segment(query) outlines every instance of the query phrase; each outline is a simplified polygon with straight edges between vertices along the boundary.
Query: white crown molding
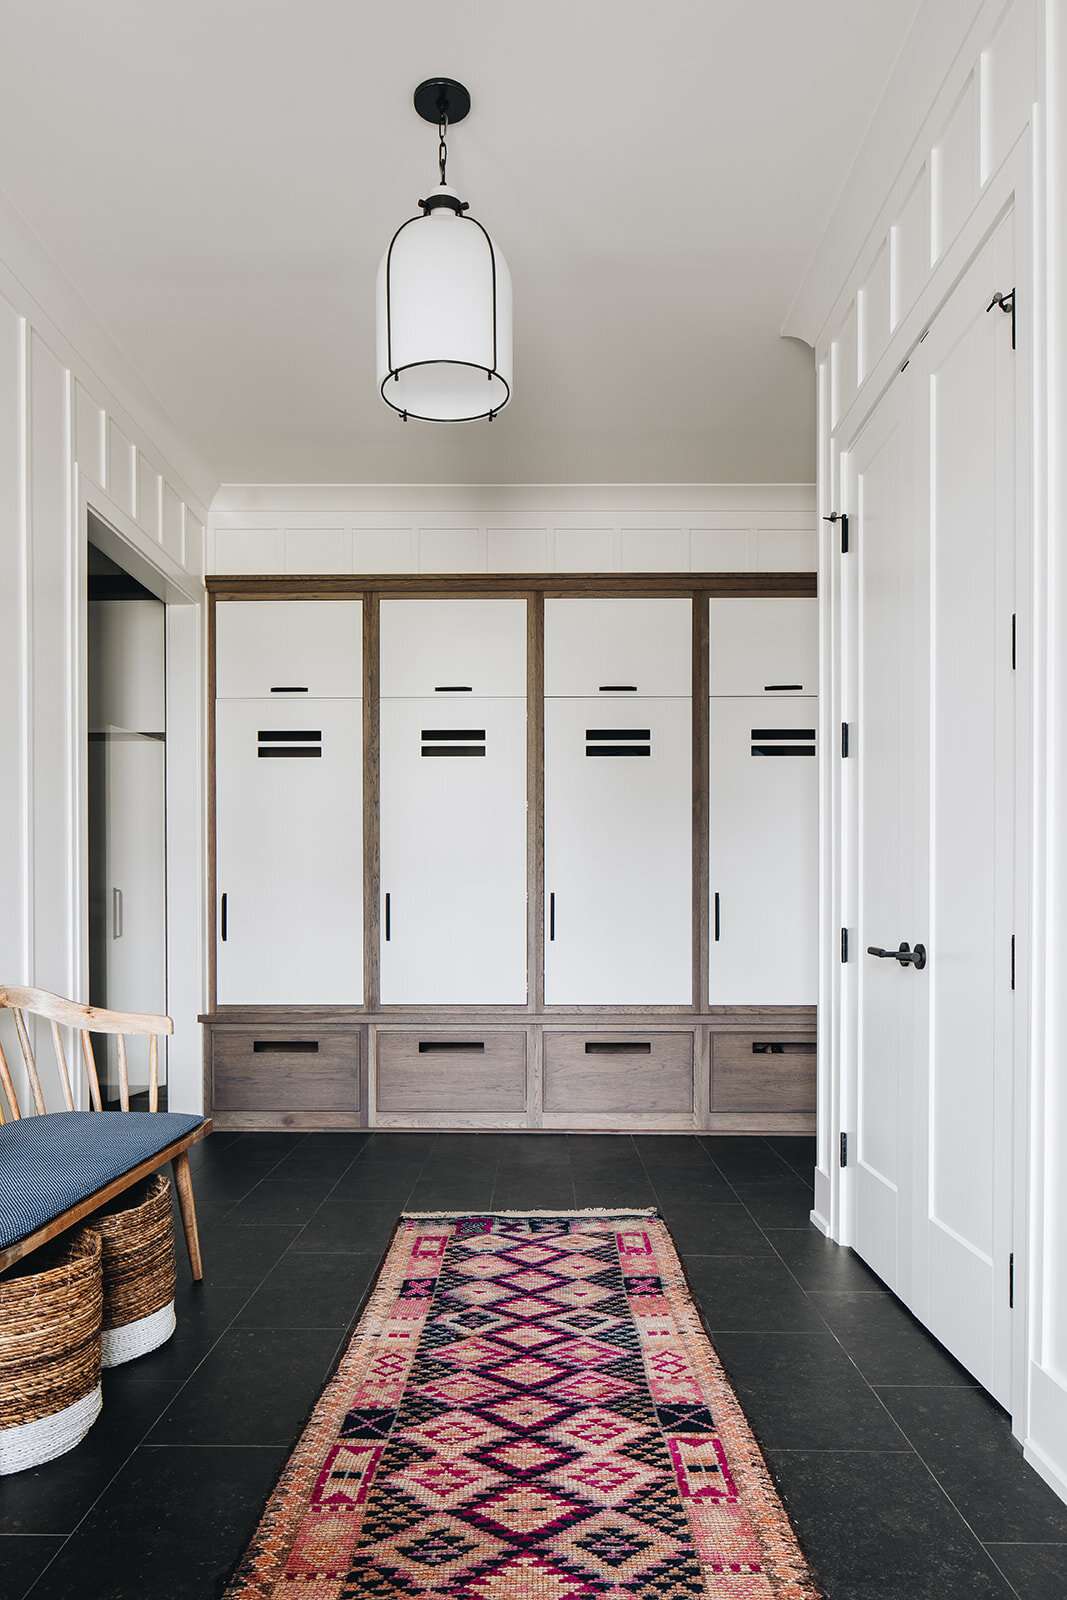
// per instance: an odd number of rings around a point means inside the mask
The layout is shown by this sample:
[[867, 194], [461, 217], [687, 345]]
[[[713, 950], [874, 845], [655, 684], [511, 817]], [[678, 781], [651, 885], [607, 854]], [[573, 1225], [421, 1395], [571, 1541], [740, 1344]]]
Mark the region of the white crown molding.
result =
[[814, 484], [438, 484], [226, 484], [220, 486], [211, 504], [212, 518], [231, 512], [293, 513], [486, 511], [491, 512], [650, 511], [812, 511], [815, 505]]

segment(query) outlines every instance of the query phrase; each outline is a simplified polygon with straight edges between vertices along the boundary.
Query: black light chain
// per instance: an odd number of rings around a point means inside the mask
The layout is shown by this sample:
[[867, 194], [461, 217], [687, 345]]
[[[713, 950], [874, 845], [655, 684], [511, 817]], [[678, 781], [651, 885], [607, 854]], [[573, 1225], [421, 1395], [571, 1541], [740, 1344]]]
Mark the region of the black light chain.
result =
[[439, 131], [438, 162], [439, 166], [440, 183], [442, 187], [446, 186], [447, 145], [446, 140], [448, 122], [446, 109], [441, 108], [438, 127]]

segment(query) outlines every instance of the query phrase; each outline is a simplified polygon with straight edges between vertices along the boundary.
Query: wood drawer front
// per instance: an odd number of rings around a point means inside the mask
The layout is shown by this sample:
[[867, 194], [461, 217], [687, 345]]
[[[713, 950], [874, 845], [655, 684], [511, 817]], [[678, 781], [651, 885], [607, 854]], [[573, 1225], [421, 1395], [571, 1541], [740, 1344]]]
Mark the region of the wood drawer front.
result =
[[298, 1030], [261, 1030], [214, 1029], [212, 1036], [213, 1103], [218, 1111], [261, 1111], [355, 1112], [359, 1105], [360, 1036], [356, 1033], [317, 1033]]
[[693, 1111], [693, 1035], [686, 1033], [571, 1033], [546, 1031], [544, 1038], [544, 1109], [546, 1113], [687, 1113]]
[[712, 1057], [711, 1110], [715, 1112], [758, 1112], [777, 1113], [814, 1111], [816, 1107], [816, 1046], [814, 1038], [770, 1031], [757, 1034], [717, 1034], [713, 1036]]
[[451, 1032], [380, 1033], [377, 1042], [377, 1109], [384, 1113], [461, 1112], [477, 1113], [522, 1113], [526, 1107], [526, 1034], [483, 1032], [463, 1026]]

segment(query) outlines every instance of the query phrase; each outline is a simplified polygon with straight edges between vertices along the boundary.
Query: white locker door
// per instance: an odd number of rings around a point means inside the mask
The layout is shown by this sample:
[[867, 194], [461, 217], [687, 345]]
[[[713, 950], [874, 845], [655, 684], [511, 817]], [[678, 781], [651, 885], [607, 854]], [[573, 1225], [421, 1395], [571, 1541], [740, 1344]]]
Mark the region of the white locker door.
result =
[[[105, 936], [106, 1006], [118, 1010], [163, 1013], [167, 1010], [166, 961], [166, 749], [163, 737], [146, 737], [115, 730], [104, 745], [106, 808]], [[136, 1093], [148, 1085], [148, 1041], [132, 1038], [128, 1041], [130, 1089]], [[117, 1048], [114, 1038], [107, 1038], [108, 1079], [113, 1091], [118, 1081]]]
[[551, 1005], [689, 1005], [692, 1000], [692, 714], [690, 699], [642, 699], [623, 705], [592, 699], [548, 699], [545, 708], [545, 999]]
[[607, 698], [690, 696], [692, 692], [692, 602], [685, 598], [582, 598], [548, 598], [545, 603], [545, 694], [549, 697], [602, 695]]
[[300, 702], [259, 699], [218, 702], [216, 725], [218, 942], [218, 1000], [220, 1004], [295, 1005], [353, 1005], [363, 999], [362, 876], [362, 700]]
[[381, 828], [381, 998], [383, 1004], [524, 1004], [527, 992], [526, 827], [526, 703], [524, 699], [464, 700], [462, 705], [425, 698], [413, 700], [383, 700], [380, 709]]
[[275, 600], [267, 601], [218, 601], [215, 616], [216, 695], [222, 699], [272, 696], [280, 699], [326, 697], [359, 698], [362, 694], [362, 605], [360, 601]]
[[807, 1005], [816, 1003], [818, 982], [818, 779], [815, 747], [817, 700], [812, 697], [762, 697], [712, 699], [710, 704], [709, 885], [711, 893], [710, 1002], [715, 1005]]
[[380, 607], [380, 693], [383, 698], [432, 697], [466, 699], [489, 697], [518, 698], [526, 696], [526, 645], [527, 605], [523, 599], [466, 599], [430, 598], [383, 600]]
[[709, 692], [713, 695], [793, 694], [810, 696], [818, 693], [818, 615], [816, 598], [761, 597], [713, 598], [709, 602]]

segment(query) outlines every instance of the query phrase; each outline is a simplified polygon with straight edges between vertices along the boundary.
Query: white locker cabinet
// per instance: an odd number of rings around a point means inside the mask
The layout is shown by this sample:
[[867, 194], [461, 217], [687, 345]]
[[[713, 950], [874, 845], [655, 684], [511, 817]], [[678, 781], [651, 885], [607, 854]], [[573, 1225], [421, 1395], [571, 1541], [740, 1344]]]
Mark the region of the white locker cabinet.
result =
[[527, 695], [526, 654], [527, 605], [523, 599], [467, 599], [431, 598], [427, 599], [384, 599], [380, 606], [380, 693], [382, 698], [515, 698]]
[[817, 812], [818, 794], [816, 743], [817, 698], [717, 697], [710, 702], [709, 885], [711, 894], [710, 1003], [714, 1005], [807, 1005], [816, 1003], [818, 964]]
[[686, 598], [574, 598], [548, 598], [545, 603], [545, 696], [595, 696], [607, 698], [690, 696], [692, 692], [692, 602]]
[[594, 698], [547, 700], [545, 710], [545, 999], [551, 1005], [689, 1005], [692, 1001], [692, 715], [690, 699], [637, 699], [625, 705]]
[[362, 882], [362, 700], [278, 701], [266, 698], [218, 702], [216, 726], [217, 932], [217, 999], [221, 1005], [349, 1005], [363, 1003]]
[[791, 694], [811, 696], [818, 694], [818, 670], [817, 599], [812, 598], [760, 597], [714, 598], [709, 599], [709, 691], [711, 695], [746, 696], [761, 694]]
[[360, 601], [272, 600], [268, 601], [219, 601], [215, 613], [216, 696], [221, 699], [268, 696], [277, 698], [362, 697], [362, 605]]
[[464, 699], [463, 704], [428, 697], [410, 700], [383, 700], [380, 707], [381, 999], [383, 1004], [524, 1004], [527, 990], [526, 699]]

